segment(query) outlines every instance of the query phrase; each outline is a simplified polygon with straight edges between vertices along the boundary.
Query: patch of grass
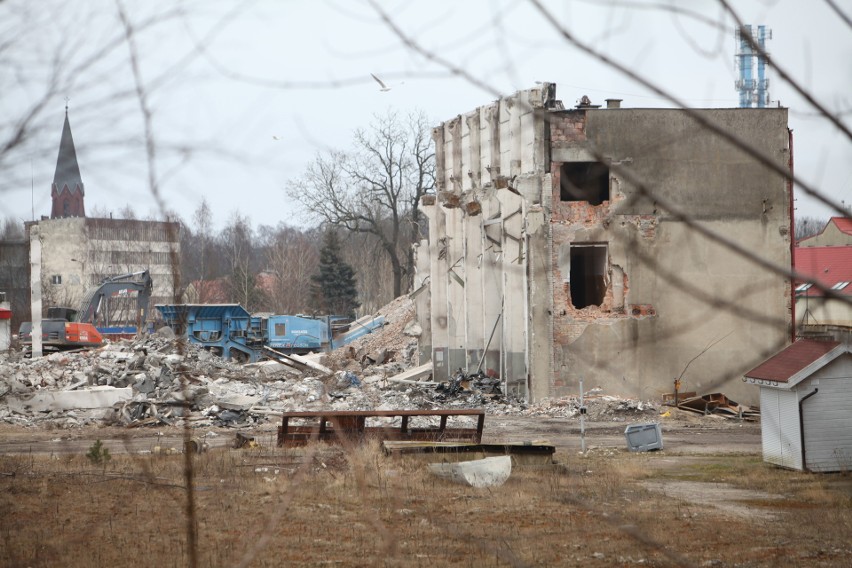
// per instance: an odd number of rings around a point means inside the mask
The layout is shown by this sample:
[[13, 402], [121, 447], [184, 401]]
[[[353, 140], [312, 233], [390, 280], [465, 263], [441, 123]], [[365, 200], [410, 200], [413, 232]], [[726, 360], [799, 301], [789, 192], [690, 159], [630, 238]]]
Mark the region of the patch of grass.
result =
[[[251, 450], [216, 449], [193, 456], [195, 471], [193, 488], [197, 502], [200, 566], [362, 565], [437, 566], [615, 564], [667, 565], [716, 561], [727, 564], [766, 565], [789, 562], [791, 550], [816, 555], [826, 564], [841, 564], [851, 551], [848, 542], [852, 520], [848, 498], [819, 477], [769, 469], [749, 458], [658, 468], [662, 457], [620, 452], [561, 455], [562, 465], [551, 468], [517, 468], [502, 488], [478, 489], [455, 485], [432, 475], [418, 459], [385, 457], [376, 442], [345, 447], [317, 444], [297, 449], [278, 450], [270, 440]], [[0, 456], [0, 479], [0, 565], [51, 565], [78, 566], [135, 564], [177, 566], [187, 565], [187, 542], [182, 504], [186, 497], [182, 455], [113, 455], [108, 467], [91, 470], [80, 452], [74, 459], [54, 459], [49, 456]], [[788, 495], [789, 499], [746, 501], [748, 505], [795, 516], [796, 522], [755, 521], [728, 516], [724, 510], [694, 505], [641, 489], [643, 479], [670, 479], [686, 474], [712, 482], [766, 486], [776, 483], [770, 493]], [[749, 534], [749, 547], [742, 547], [742, 534]]]

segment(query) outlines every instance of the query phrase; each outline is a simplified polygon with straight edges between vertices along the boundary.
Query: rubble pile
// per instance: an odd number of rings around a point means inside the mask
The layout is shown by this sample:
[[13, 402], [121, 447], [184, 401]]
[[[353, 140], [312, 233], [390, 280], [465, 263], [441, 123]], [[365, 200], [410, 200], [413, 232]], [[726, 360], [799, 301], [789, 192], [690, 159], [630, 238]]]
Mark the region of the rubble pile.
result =
[[414, 320], [415, 311], [413, 302], [406, 296], [401, 296], [383, 307], [375, 315], [385, 317], [385, 326], [354, 341], [348, 345], [327, 355], [326, 364], [333, 368], [354, 371], [360, 371], [369, 366], [391, 362], [395, 362], [405, 367], [418, 364], [417, 338], [422, 331]]
[[[0, 353], [0, 421], [20, 425], [46, 425], [63, 428], [100, 424], [117, 424], [133, 427], [190, 423], [196, 427], [249, 426], [276, 420], [281, 411], [483, 408], [493, 415], [518, 414], [573, 417], [581, 412], [577, 398], [552, 399], [533, 405], [508, 399], [500, 390], [500, 381], [482, 374], [468, 375], [458, 372], [447, 382], [438, 384], [429, 380], [396, 380], [399, 374], [417, 364], [417, 332], [411, 300], [402, 297], [383, 308], [387, 326], [321, 358], [333, 372], [327, 376], [312, 370], [300, 371], [272, 361], [246, 365], [226, 361], [186, 341], [175, 338], [168, 327], [146, 337], [107, 344], [97, 350], [56, 353], [35, 359], [24, 358], [21, 352]], [[591, 390], [585, 402], [588, 419], [619, 421], [657, 413], [653, 403], [611, 397]]]

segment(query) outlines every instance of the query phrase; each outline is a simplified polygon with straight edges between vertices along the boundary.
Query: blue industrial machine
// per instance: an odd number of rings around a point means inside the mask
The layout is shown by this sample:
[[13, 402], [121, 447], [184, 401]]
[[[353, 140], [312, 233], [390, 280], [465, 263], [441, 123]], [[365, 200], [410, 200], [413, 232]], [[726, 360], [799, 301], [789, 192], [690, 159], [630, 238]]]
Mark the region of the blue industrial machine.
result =
[[242, 362], [255, 362], [262, 358], [263, 348], [269, 347], [285, 354], [329, 351], [346, 344], [384, 325], [384, 318], [368, 316], [355, 321], [339, 316], [314, 317], [299, 315], [252, 316], [240, 304], [174, 304], [156, 306], [169, 326], [179, 335], [184, 335], [191, 341], [226, 359], [232, 358]]

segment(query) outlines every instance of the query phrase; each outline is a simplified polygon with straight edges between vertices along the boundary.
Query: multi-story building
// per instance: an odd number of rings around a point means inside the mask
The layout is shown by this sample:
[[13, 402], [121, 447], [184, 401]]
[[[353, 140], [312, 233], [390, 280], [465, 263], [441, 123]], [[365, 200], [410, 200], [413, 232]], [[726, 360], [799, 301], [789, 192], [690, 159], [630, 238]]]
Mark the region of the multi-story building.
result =
[[791, 282], [784, 272], [791, 265], [791, 148], [786, 109], [625, 109], [614, 99], [603, 109], [583, 98], [576, 108], [566, 110], [555, 97], [555, 85], [546, 83], [461, 115], [435, 128], [437, 194], [424, 200], [423, 210], [429, 219], [429, 238], [418, 245], [414, 296], [422, 328], [421, 358], [432, 358], [437, 381], [460, 368], [500, 376], [511, 394], [533, 400], [579, 393], [579, 383], [611, 393], [651, 399], [672, 391], [677, 378], [683, 391], [720, 392], [747, 404], [756, 394], [742, 383], [741, 375], [791, 340]]

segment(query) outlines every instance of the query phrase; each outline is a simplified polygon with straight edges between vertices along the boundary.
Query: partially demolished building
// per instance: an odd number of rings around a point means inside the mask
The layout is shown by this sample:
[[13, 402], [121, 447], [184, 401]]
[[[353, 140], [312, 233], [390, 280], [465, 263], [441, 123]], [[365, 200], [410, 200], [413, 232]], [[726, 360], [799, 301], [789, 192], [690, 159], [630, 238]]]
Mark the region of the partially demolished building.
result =
[[[424, 199], [423, 210], [429, 220], [429, 237], [417, 245], [414, 295], [421, 328], [421, 360], [433, 359], [436, 380], [444, 380], [459, 368], [500, 376], [511, 394], [530, 400], [576, 394], [582, 379], [586, 389], [600, 385], [606, 392], [656, 399], [680, 378], [682, 391], [723, 392], [746, 403], [755, 396], [740, 380], [743, 373], [783, 346], [791, 335], [791, 281], [756, 264], [703, 232], [713, 232], [780, 267], [791, 266], [791, 187], [784, 174], [792, 169], [791, 141], [786, 109], [629, 109], [610, 99], [605, 109], [590, 104], [586, 97], [569, 111], [555, 97], [555, 85], [546, 83], [453, 118], [435, 128], [437, 193]], [[707, 123], [751, 147], [767, 161], [761, 162]]]

